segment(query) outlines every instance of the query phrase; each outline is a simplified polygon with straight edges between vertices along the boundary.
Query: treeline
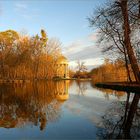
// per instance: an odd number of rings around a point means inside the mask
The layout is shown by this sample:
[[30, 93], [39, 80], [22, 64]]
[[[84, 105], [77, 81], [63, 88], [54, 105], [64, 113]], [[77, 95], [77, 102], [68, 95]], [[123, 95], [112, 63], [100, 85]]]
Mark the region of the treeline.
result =
[[[129, 80], [127, 70], [125, 66], [125, 62], [123, 60], [119, 60], [121, 59], [114, 61], [116, 62], [112, 62], [108, 59], [105, 59], [104, 63], [101, 66], [94, 69], [90, 72], [90, 74], [94, 83], [101, 82], [128, 82]], [[129, 74], [132, 81], [135, 81], [135, 78], [132, 70], [130, 66], [131, 65], [127, 65], [129, 66], [129, 72], [130, 72]]]
[[61, 56], [61, 50], [60, 52], [61, 43], [56, 38], [50, 39], [48, 39], [46, 32], [43, 30], [41, 30], [41, 35], [36, 35], [31, 37], [26, 35], [22, 35], [15, 31], [11, 30], [6, 30], [8, 31], [0, 32], [0, 79], [42, 79], [46, 78], [48, 79], [54, 77], [57, 69], [56, 66], [57, 59]]

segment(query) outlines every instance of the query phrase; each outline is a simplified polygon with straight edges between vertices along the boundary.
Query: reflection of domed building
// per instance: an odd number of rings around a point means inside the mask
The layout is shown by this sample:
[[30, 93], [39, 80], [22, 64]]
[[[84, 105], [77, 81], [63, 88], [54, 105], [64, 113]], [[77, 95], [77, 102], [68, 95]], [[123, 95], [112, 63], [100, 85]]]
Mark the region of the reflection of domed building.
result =
[[57, 61], [56, 65], [57, 69], [56, 67], [56, 72], [55, 76], [58, 77], [65, 78], [69, 78], [69, 72], [68, 65], [68, 61], [66, 57], [62, 56], [58, 58]]
[[56, 95], [57, 100], [62, 101], [68, 100], [69, 96], [69, 94], [61, 94], [63, 95], [57, 94], [59, 95]]
[[64, 101], [68, 99], [69, 98], [68, 89], [69, 85], [69, 81], [65, 80], [66, 81], [59, 81], [56, 83], [56, 87], [55, 91], [56, 99], [60, 101]]
[[60, 108], [63, 102], [67, 100], [69, 97], [68, 89], [69, 87], [69, 80], [60, 80], [58, 81], [44, 81], [25, 83], [22, 87], [12, 86], [0, 85], [0, 88], [4, 89], [0, 91], [0, 127], [7, 128], [12, 128], [24, 126], [29, 125], [39, 126], [41, 130], [45, 129], [46, 126], [48, 122], [52, 122], [58, 119], [59, 119]]

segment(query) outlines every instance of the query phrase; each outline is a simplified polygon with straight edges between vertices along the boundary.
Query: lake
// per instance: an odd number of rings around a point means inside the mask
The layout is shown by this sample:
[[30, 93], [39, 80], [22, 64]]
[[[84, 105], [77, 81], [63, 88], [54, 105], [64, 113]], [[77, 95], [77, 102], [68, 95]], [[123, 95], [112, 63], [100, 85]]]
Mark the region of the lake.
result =
[[0, 139], [91, 139], [104, 138], [104, 133], [107, 133], [115, 125], [110, 120], [108, 125], [107, 121], [113, 118], [117, 120], [124, 111], [122, 107], [126, 98], [126, 93], [122, 92], [113, 91], [113, 90], [98, 89], [89, 81], [70, 81], [66, 80], [64, 81], [50, 81], [30, 82], [19, 85], [0, 85], [0, 134]]

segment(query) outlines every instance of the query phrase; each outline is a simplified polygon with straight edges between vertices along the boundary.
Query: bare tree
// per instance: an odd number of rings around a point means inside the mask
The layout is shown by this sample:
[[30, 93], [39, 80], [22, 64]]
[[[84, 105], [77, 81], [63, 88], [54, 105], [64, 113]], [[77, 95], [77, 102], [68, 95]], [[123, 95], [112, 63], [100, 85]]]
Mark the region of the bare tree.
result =
[[76, 73], [76, 77], [80, 78], [81, 74], [87, 70], [87, 67], [85, 66], [85, 62], [83, 62], [79, 60], [77, 62], [77, 68], [76, 66], [77, 72]]
[[[91, 27], [96, 26], [99, 28], [99, 35], [100, 35], [99, 39], [99, 43], [102, 43], [103, 47], [103, 52], [111, 52], [109, 51], [113, 52], [109, 54], [111, 54], [115, 52], [115, 56], [117, 52], [118, 55], [119, 53], [118, 57], [123, 57], [126, 63], [126, 67], [129, 79], [131, 81], [129, 69], [128, 64], [129, 62], [133, 65], [132, 61], [131, 63], [130, 60], [130, 54], [128, 54], [128, 47], [126, 46], [124, 33], [123, 31], [125, 26], [124, 25], [124, 19], [121, 8], [118, 4], [120, 2], [116, 0], [113, 1], [112, 1], [105, 6], [100, 8], [96, 11], [96, 16], [91, 16], [89, 19]], [[136, 11], [138, 3], [135, 1], [129, 0], [129, 4], [128, 2], [129, 7], [128, 11], [132, 11], [130, 15]], [[132, 31], [130, 32], [135, 32], [138, 25], [136, 22], [136, 17], [135, 20], [134, 20], [131, 15], [130, 20], [131, 18], [130, 24], [129, 24], [132, 30]], [[136, 59], [135, 53], [136, 55], [137, 49], [134, 53], [134, 48], [133, 50], [133, 54], [131, 54], [131, 56], [134, 55], [135, 59]], [[132, 68], [134, 73], [135, 73], [134, 70], [135, 69], [137, 68]], [[132, 43], [134, 44], [137, 42], [135, 41]], [[137, 81], [137, 77], [135, 74], [136, 79]], [[132, 37], [132, 33], [131, 34], [131, 39]], [[103, 45], [106, 44], [106, 47]], [[133, 34], [134, 36], [135, 38], [135, 34]]]

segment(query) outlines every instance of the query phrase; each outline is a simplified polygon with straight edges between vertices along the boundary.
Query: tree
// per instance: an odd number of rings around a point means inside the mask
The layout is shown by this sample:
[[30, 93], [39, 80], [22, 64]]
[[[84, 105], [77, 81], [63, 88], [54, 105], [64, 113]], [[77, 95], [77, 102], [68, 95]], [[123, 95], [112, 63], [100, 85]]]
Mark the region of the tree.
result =
[[47, 58], [47, 70], [48, 68], [47, 74], [50, 78], [54, 77], [56, 73], [59, 68], [57, 64], [58, 59], [62, 56], [61, 50], [62, 44], [59, 39], [55, 38], [50, 38], [48, 41], [47, 47], [45, 51], [46, 51], [47, 56], [50, 56], [48, 57]]
[[130, 38], [130, 33], [131, 31], [129, 22], [128, 11], [127, 1], [125, 0], [120, 0], [122, 1], [118, 2], [118, 4], [121, 8], [124, 21], [124, 26], [123, 24], [124, 30], [124, 42], [128, 55], [131, 65], [132, 68], [137, 82], [140, 83], [140, 71], [138, 65], [133, 49]]
[[[118, 5], [119, 1], [115, 0], [106, 5], [106, 6], [99, 8], [96, 13], [96, 16], [93, 16], [89, 18], [90, 24], [93, 28], [94, 25], [98, 27], [99, 29], [100, 36], [99, 41], [99, 43], [105, 43], [101, 45], [105, 46], [104, 45], [106, 42], [106, 47], [103, 48], [103, 52], [107, 52], [112, 51], [111, 55], [113, 52], [116, 56], [116, 52], [118, 53], [119, 51], [119, 56], [123, 56], [124, 59], [126, 63], [126, 67], [129, 79], [131, 82], [130, 74], [128, 66], [129, 61], [132, 65], [132, 67], [134, 67], [133, 64], [133, 62], [130, 62], [130, 54], [128, 54], [128, 50], [125, 41], [124, 33], [123, 30], [125, 26], [124, 25], [123, 19], [124, 19], [120, 5]], [[132, 16], [132, 12], [134, 16], [135, 15], [134, 10], [136, 13], [137, 5], [138, 5], [137, 1], [135, 1], [129, 0], [128, 6], [129, 4], [130, 17], [129, 16], [131, 28], [132, 29], [131, 32], [135, 32], [138, 28], [138, 24], [136, 22], [136, 17], [135, 20]], [[136, 60], [136, 56], [134, 55], [137, 51], [137, 49], [135, 53], [133, 48], [133, 54], [131, 53], [131, 57], [133, 55]], [[137, 42], [134, 40], [133, 44], [135, 44]], [[139, 77], [135, 75], [137, 81], [138, 78], [136, 77]], [[135, 37], [135, 33], [133, 33], [134, 38]], [[132, 68], [133, 70], [138, 68], [137, 66], [137, 68]], [[132, 39], [132, 35], [131, 33], [131, 37]], [[132, 50], [130, 51], [132, 52]]]
[[[115, 0], [110, 2], [112, 3], [108, 6], [108, 5], [101, 10], [99, 15], [97, 17], [96, 15], [96, 20], [92, 20], [93, 18], [91, 17], [90, 19], [92, 27], [93, 26], [95, 22], [100, 23], [99, 25], [102, 25], [99, 27], [108, 27], [118, 27], [124, 32], [120, 32], [123, 38], [123, 42], [124, 48], [129, 59], [130, 64], [132, 69], [137, 83], [140, 84], [140, 72], [136, 56], [136, 52], [133, 51], [137, 50], [132, 46], [132, 40], [131, 33], [137, 28], [139, 24], [140, 10], [140, 1], [138, 0]], [[140, 96], [137, 94], [135, 94], [129, 111], [128, 116], [124, 129], [125, 132], [126, 130], [126, 133], [129, 133], [132, 123], [132, 121], [134, 117], [139, 100]], [[114, 40], [114, 35], [112, 35], [112, 33], [107, 30], [109, 28], [100, 28], [100, 31], [106, 35], [105, 37], [106, 41], [109, 41], [109, 39], [111, 36], [113, 40], [115, 45], [117, 46], [116, 41], [116, 37]], [[108, 14], [107, 15], [109, 16], [109, 20], [108, 21], [108, 17], [104, 15], [105, 10]], [[113, 21], [112, 20], [116, 22], [115, 26], [109, 21]], [[100, 14], [103, 15], [103, 18], [100, 18]], [[121, 43], [121, 40], [118, 42]], [[112, 28], [111, 32], [112, 30], [115, 28]]]
[[56, 64], [57, 60], [61, 55], [62, 57], [61, 50], [61, 42], [57, 39], [48, 39], [46, 32], [43, 30], [41, 30], [41, 36], [37, 35], [31, 37], [27, 35], [21, 35], [15, 31], [11, 30], [9, 30], [4, 32], [0, 32], [0, 77], [3, 79], [31, 79], [36, 79], [53, 78], [56, 72]]
[[76, 66], [77, 71], [75, 75], [75, 77], [81, 78], [79, 77], [85, 77], [86, 76], [85, 73], [87, 71], [87, 67], [85, 66], [85, 62], [81, 62], [79, 59], [77, 62], [77, 68]]
[[5, 62], [6, 61], [9, 54], [13, 46], [12, 46], [15, 41], [19, 39], [19, 36], [17, 32], [12, 30], [6, 30], [8, 31], [0, 32], [0, 60], [1, 74], [1, 75], [4, 79], [6, 75], [5, 74], [5, 65], [6, 67]]
[[[137, 82], [140, 84], [140, 71], [138, 65], [133, 49], [130, 38], [130, 34], [131, 32], [129, 20], [128, 9], [128, 1], [126, 0], [120, 0], [120, 2], [117, 2], [118, 6], [122, 7], [121, 8], [123, 18], [124, 22], [123, 27], [124, 25], [124, 42], [128, 55], [131, 65], [134, 74]], [[134, 115], [136, 111], [140, 96], [136, 94], [135, 94], [134, 98], [132, 102], [132, 105], [131, 105], [127, 120], [125, 127], [125, 129], [126, 133], [130, 132], [131, 124], [132, 126], [132, 121], [134, 117]]]

